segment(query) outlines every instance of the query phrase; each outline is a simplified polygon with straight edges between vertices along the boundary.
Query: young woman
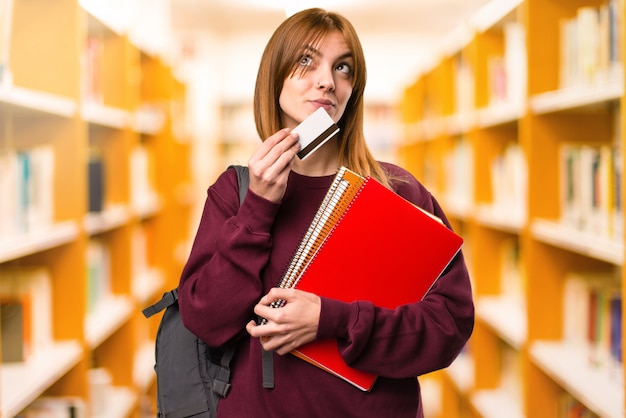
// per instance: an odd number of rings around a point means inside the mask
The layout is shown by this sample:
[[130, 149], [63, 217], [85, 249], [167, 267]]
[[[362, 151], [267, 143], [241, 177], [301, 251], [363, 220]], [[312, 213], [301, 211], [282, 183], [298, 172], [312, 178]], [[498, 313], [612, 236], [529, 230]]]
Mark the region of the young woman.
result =
[[[255, 121], [262, 143], [248, 162], [251, 183], [246, 197], [240, 207], [236, 173], [227, 169], [208, 190], [204, 211], [189, 259], [181, 277], [179, 303], [184, 324], [209, 345], [217, 347], [237, 341], [238, 349], [232, 364], [232, 390], [219, 404], [218, 417], [423, 417], [418, 376], [450, 365], [464, 346], [473, 330], [474, 312], [470, 282], [462, 253], [458, 254], [424, 300], [391, 310], [380, 308], [365, 300], [348, 303], [297, 290], [275, 288], [341, 165], [377, 179], [403, 197], [448, 222], [436, 199], [407, 171], [393, 164], [376, 162], [368, 150], [363, 136], [363, 95], [366, 78], [365, 61], [359, 39], [352, 25], [343, 16], [312, 8], [291, 16], [276, 29], [262, 56], [254, 96]], [[317, 339], [336, 338], [342, 358], [350, 366], [380, 375], [368, 393], [288, 353], [294, 349]], [[341, 132], [305, 160], [299, 160], [297, 136], [290, 131], [321, 106], [339, 126]], [[262, 348], [274, 353], [275, 388], [262, 388]], [[278, 309], [269, 307], [271, 301], [283, 299], [287, 305]], [[256, 325], [257, 315], [268, 320], [266, 325]]]

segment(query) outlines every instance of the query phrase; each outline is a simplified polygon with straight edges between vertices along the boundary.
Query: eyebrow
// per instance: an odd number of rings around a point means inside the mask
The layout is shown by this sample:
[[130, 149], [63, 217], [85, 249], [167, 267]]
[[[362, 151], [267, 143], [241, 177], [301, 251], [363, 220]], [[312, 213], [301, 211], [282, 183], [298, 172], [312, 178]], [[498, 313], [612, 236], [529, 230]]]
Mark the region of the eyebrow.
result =
[[[320, 56], [321, 55], [320, 51], [313, 47], [309, 45], [308, 45], [304, 47], [304, 51], [309, 51], [316, 55]], [[349, 51], [342, 55], [337, 58], [337, 60], [340, 60], [348, 58], [354, 58], [352, 53], [353, 52]]]

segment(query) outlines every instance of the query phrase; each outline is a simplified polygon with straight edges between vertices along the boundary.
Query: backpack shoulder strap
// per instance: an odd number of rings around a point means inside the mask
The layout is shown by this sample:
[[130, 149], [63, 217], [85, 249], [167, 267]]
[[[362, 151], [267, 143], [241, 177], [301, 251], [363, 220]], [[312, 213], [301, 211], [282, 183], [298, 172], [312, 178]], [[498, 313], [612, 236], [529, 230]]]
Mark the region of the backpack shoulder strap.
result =
[[165, 293], [161, 299], [157, 302], [150, 306], [142, 310], [143, 315], [148, 318], [162, 311], [170, 306], [175, 303], [178, 299], [178, 287]]
[[246, 196], [249, 185], [249, 172], [247, 166], [239, 165], [232, 165], [228, 167], [234, 168], [237, 172], [238, 181], [239, 189], [239, 194], [240, 204], [242, 203]]
[[[269, 352], [262, 349], [262, 363], [263, 387], [269, 389], [274, 388], [274, 381], [273, 352], [269, 351]], [[249, 173], [248, 166], [234, 165], [229, 166], [235, 168], [237, 171], [239, 186], [240, 204], [243, 202], [249, 185]], [[229, 381], [230, 370], [229, 365], [231, 359], [235, 351], [234, 347], [228, 347], [225, 351], [222, 360], [222, 371], [226, 377], [225, 381]]]

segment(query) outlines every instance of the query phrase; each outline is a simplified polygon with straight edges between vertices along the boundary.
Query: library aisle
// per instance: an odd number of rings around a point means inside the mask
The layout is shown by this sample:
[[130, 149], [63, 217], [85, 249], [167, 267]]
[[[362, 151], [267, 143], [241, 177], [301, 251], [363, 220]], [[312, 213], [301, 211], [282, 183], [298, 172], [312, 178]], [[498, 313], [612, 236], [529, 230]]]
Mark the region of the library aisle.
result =
[[[379, 151], [407, 168], [439, 198], [456, 231], [463, 236], [476, 300], [476, 329], [464, 352], [449, 368], [422, 377], [427, 418], [576, 417], [624, 418], [625, 414], [622, 301], [625, 293], [623, 182], [625, 100], [624, 51], [626, 9], [623, 0], [495, 0], [450, 36], [435, 60], [406, 87], [400, 106], [401, 128], [387, 124], [394, 110], [376, 103], [365, 109], [369, 132], [377, 135]], [[124, 30], [87, 0], [0, 0], [0, 418], [58, 413], [111, 418], [155, 416], [154, 340], [159, 318], [145, 319], [140, 311], [177, 283], [193, 235], [199, 187], [194, 181], [198, 155], [187, 125], [189, 87], [170, 62], [141, 37]], [[250, 104], [221, 103], [222, 124], [231, 135], [203, 147], [218, 154], [216, 167], [249, 152], [251, 144], [235, 141], [237, 136], [254, 138]], [[399, 131], [403, 142], [390, 146], [388, 139]]]
[[99, 18], [77, 0], [1, 0], [0, 5], [0, 259], [0, 314], [1, 320], [0, 417], [27, 416], [71, 416], [117, 417], [155, 416], [154, 338], [159, 319], [145, 320], [140, 310], [159, 298], [165, 289], [176, 285], [183, 261], [179, 255], [187, 250], [191, 200], [188, 192], [191, 179], [189, 168], [190, 140], [184, 128], [186, 84], [177, 78], [167, 61]]
[[624, 99], [624, 2], [620, 0], [503, 0], [470, 21], [432, 67], [427, 69], [406, 89], [402, 105], [405, 141], [400, 152], [402, 162], [438, 196], [456, 228], [463, 236], [475, 294], [477, 319], [474, 333], [463, 354], [450, 368], [426, 377], [439, 385], [441, 396], [441, 417], [503, 417], [558, 417], [624, 417], [623, 313], [624, 279], [623, 143]]

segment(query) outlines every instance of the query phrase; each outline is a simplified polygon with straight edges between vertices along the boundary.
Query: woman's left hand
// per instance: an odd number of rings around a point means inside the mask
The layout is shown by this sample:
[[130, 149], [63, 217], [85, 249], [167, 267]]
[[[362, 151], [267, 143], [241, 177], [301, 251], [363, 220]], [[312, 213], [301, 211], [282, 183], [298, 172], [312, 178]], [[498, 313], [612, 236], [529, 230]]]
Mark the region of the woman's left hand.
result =
[[[263, 348], [267, 351], [274, 351], [282, 356], [302, 345], [314, 341], [316, 337], [321, 309], [321, 298], [315, 294], [295, 289], [272, 288], [268, 294], [264, 296], [254, 308], [254, 313], [268, 320], [267, 324], [259, 325], [254, 321], [250, 321], [245, 328], [251, 336], [260, 338]], [[285, 303], [282, 308], [273, 308], [269, 306], [272, 302], [284, 299]]]

